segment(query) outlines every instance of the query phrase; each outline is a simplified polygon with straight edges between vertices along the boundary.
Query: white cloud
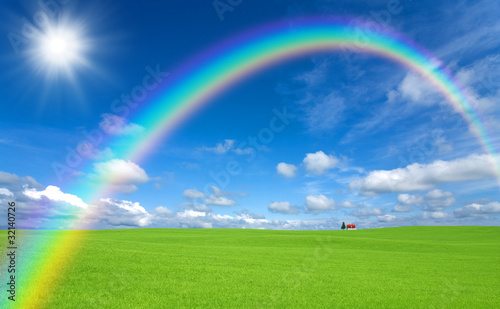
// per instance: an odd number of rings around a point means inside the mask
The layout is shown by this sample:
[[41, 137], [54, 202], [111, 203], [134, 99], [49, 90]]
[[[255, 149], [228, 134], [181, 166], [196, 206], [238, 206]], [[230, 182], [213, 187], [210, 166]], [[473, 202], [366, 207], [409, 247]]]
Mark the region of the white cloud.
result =
[[110, 192], [114, 192], [131, 193], [135, 192], [139, 189], [138, 188], [136, 185], [130, 184], [108, 184], [107, 186], [107, 190]]
[[456, 209], [453, 213], [455, 217], [461, 218], [462, 217], [469, 217], [482, 216], [489, 215], [500, 214], [500, 202], [491, 202], [487, 204], [482, 204], [474, 203], [464, 206], [466, 207]]
[[436, 103], [436, 100], [441, 98], [438, 95], [439, 93], [433, 85], [431, 85], [424, 79], [420, 76], [410, 71], [404, 78], [398, 86], [397, 90], [393, 90], [388, 93], [389, 102], [393, 102], [399, 100], [405, 100], [419, 104], [427, 105]]
[[489, 179], [495, 178], [494, 158], [487, 154], [481, 155], [474, 154], [467, 157], [449, 161], [438, 160], [428, 164], [420, 164], [416, 163], [406, 166], [408, 167], [389, 170], [378, 170], [370, 172], [366, 177], [352, 181], [349, 188], [360, 190], [362, 194], [371, 195], [394, 192], [426, 190], [433, 189], [436, 184], [441, 183]]
[[255, 149], [251, 148], [236, 148], [232, 150], [232, 151], [238, 155], [250, 155], [254, 153], [255, 151]]
[[[81, 229], [83, 225], [88, 228], [145, 227], [200, 228], [241, 228], [264, 229], [306, 230], [321, 230], [337, 228], [341, 225], [337, 220], [329, 219], [304, 220], [300, 219], [292, 220], [267, 220], [263, 215], [252, 213], [244, 209], [235, 215], [222, 215], [203, 212], [201, 208], [203, 204], [193, 205], [193, 209], [182, 209], [178, 211], [173, 211], [163, 206], [158, 206], [151, 212], [136, 202], [106, 198], [91, 204], [86, 208], [78, 207], [68, 207], [68, 201], [76, 204], [80, 203], [80, 198], [62, 193], [62, 198], [48, 194], [55, 199], [62, 199], [54, 203], [40, 191], [47, 191], [42, 187], [31, 177], [21, 177], [17, 183], [5, 185], [5, 188], [13, 193], [15, 202], [22, 219], [17, 223], [20, 228], [31, 228], [38, 229], [42, 228], [59, 229]], [[32, 198], [24, 194], [25, 191], [30, 192], [36, 197], [40, 196], [40, 200]], [[0, 194], [0, 198], [5, 200], [6, 196]], [[222, 194], [232, 194], [227, 191]], [[6, 225], [0, 222], [0, 227]], [[52, 192], [50, 188], [47, 192]], [[7, 208], [2, 208], [4, 212]]]
[[394, 212], [407, 212], [411, 211], [412, 207], [409, 205], [404, 205], [396, 204], [393, 209]]
[[166, 212], [163, 208], [161, 212], [156, 209], [152, 212], [156, 217], [156, 221], [162, 226], [184, 228], [241, 228], [264, 229], [284, 229], [288, 230], [307, 229], [328, 229], [337, 228], [341, 225], [338, 221], [330, 219], [306, 220], [270, 220], [266, 219], [261, 215], [242, 212], [235, 215], [224, 215], [187, 210], [178, 212]]
[[315, 213], [327, 212], [336, 209], [334, 200], [324, 195], [311, 195], [306, 197], [305, 202], [306, 208], [306, 212]]
[[210, 188], [213, 192], [211, 196], [222, 197], [226, 196], [227, 197], [243, 197], [247, 196], [247, 193], [235, 193], [227, 191], [223, 191], [217, 187], [215, 186], [211, 186]]
[[215, 147], [203, 147], [202, 149], [206, 151], [215, 153], [216, 154], [224, 154], [226, 153], [234, 147], [234, 145], [235, 141], [230, 139], [226, 139], [223, 144], [221, 143], [217, 143]]
[[82, 208], [86, 208], [89, 206], [80, 199], [80, 198], [74, 195], [62, 192], [59, 188], [55, 186], [49, 185], [45, 190], [41, 191], [37, 191], [36, 189], [32, 189], [26, 188], [23, 193], [25, 195], [32, 199], [39, 200], [43, 197], [42, 196], [52, 201], [60, 202], [64, 202], [68, 204]]
[[[135, 163], [131, 161], [126, 161], [119, 159], [113, 159], [108, 161], [102, 162], [94, 163], [94, 169], [97, 174], [97, 179], [100, 181], [104, 181], [111, 184], [119, 185], [123, 185], [140, 184], [148, 182], [150, 179], [145, 171], [140, 166]], [[126, 186], [122, 188], [127, 190], [124, 191], [129, 191], [131, 186]], [[117, 189], [123, 189], [119, 186], [116, 186]]]
[[255, 149], [249, 148], [241, 148], [235, 147], [235, 145], [236, 141], [231, 139], [225, 139], [223, 143], [217, 143], [215, 147], [203, 147], [199, 148], [200, 150], [210, 152], [217, 154], [225, 154], [231, 151], [239, 155], [248, 155], [253, 153]]
[[[84, 206], [80, 198], [73, 195], [65, 194], [55, 189], [50, 189], [50, 185], [45, 192], [36, 192], [33, 190], [28, 190], [28, 196], [40, 197], [38, 202], [30, 204], [23, 204], [24, 208], [30, 208], [27, 215], [32, 216], [39, 220], [29, 220], [35, 222], [39, 222], [37, 228], [52, 228], [62, 226], [69, 229], [80, 228], [82, 223], [88, 227], [93, 228], [97, 227], [106, 228], [119, 226], [145, 227], [152, 224], [154, 220], [154, 216], [147, 211], [139, 203], [129, 201], [106, 198], [101, 199], [94, 203]], [[77, 206], [76, 210], [80, 210], [78, 213], [73, 210], [68, 211], [67, 207], [43, 203], [42, 197], [46, 197], [48, 200], [63, 202]], [[163, 214], [169, 210], [165, 208]]]
[[90, 206], [96, 210], [91, 209], [90, 212], [94, 215], [93, 219], [98, 220], [102, 220], [113, 226], [132, 226], [145, 227], [151, 225], [154, 217], [149, 213], [138, 203], [129, 201], [112, 199], [110, 198], [105, 198]]
[[274, 213], [291, 214], [296, 214], [300, 211], [298, 206], [293, 206], [288, 202], [271, 202], [268, 207], [269, 211]]
[[288, 178], [291, 178], [295, 176], [295, 173], [297, 168], [296, 166], [292, 164], [289, 164], [282, 162], [276, 166], [277, 173], [282, 175]]
[[398, 204], [394, 206], [393, 211], [396, 212], [407, 212], [411, 211], [412, 205], [419, 206], [425, 202], [424, 210], [438, 211], [450, 206], [454, 204], [456, 200], [451, 192], [447, 191], [445, 192], [438, 189], [434, 189], [426, 194], [425, 196], [405, 194], [399, 194], [397, 200], [398, 200]]
[[33, 177], [29, 176], [23, 177], [19, 177], [18, 175], [12, 174], [6, 172], [0, 171], [0, 184], [11, 185], [16, 184], [25, 183], [34, 188], [42, 188], [42, 187]]
[[351, 203], [352, 202], [346, 201], [342, 201], [341, 203], [340, 201], [340, 206], [346, 208], [355, 208], [359, 207], [359, 205]]
[[204, 212], [202, 212], [191, 210], [185, 210], [185, 211], [177, 213], [177, 216], [183, 218], [191, 218], [204, 217], [208, 215]]
[[131, 135], [138, 134], [144, 131], [144, 127], [133, 123], [129, 123], [125, 118], [112, 114], [102, 114], [101, 117], [103, 118], [99, 124], [99, 126], [104, 133], [111, 135]]
[[9, 196], [14, 196], [14, 194], [9, 190], [5, 188], [0, 188], [0, 195]]
[[238, 216], [251, 218], [254, 219], [265, 219], [265, 216], [262, 215], [257, 213], [252, 213], [247, 209], [242, 209], [241, 211], [237, 212], [235, 212]]
[[323, 151], [318, 151], [315, 153], [307, 153], [303, 161], [305, 165], [307, 171], [311, 172], [317, 175], [322, 175], [326, 170], [334, 168], [339, 162], [339, 159], [334, 156], [330, 155], [326, 155]]
[[110, 147], [105, 147], [107, 148], [101, 149], [103, 150], [95, 149], [90, 157], [95, 160], [101, 161], [105, 160], [109, 160], [113, 158], [114, 156], [114, 154]]
[[353, 211], [350, 214], [356, 217], [361, 218], [367, 218], [373, 216], [381, 216], [385, 213], [384, 212], [382, 209], [378, 208], [364, 208], [366, 209], [361, 209]]
[[193, 189], [188, 189], [183, 192], [183, 196], [189, 199], [194, 199], [205, 198], [206, 196], [204, 193]]
[[225, 197], [217, 196], [211, 196], [205, 200], [205, 203], [208, 205], [223, 206], [233, 206], [237, 204], [236, 201], [229, 199]]
[[434, 211], [441, 210], [446, 207], [448, 207], [454, 204], [456, 200], [455, 199], [452, 193], [452, 192], [447, 191], [445, 192], [438, 189], [436, 189], [427, 193], [425, 196], [426, 207], [423, 209], [427, 210], [431, 210]]
[[7, 184], [18, 183], [21, 181], [20, 177], [14, 174], [11, 174], [6, 172], [0, 171], [0, 184]]
[[208, 206], [204, 204], [195, 202], [187, 202], [180, 205], [183, 207], [187, 207], [192, 210], [200, 212], [212, 212], [212, 209]]
[[378, 221], [381, 222], [391, 222], [396, 220], [397, 218], [396, 216], [388, 214], [380, 216], [377, 216]]
[[216, 196], [223, 196], [225, 195], [223, 191], [217, 187], [216, 186], [212, 186], [210, 187], [213, 192], [213, 195]]
[[101, 203], [102, 202], [110, 204], [113, 204], [120, 208], [125, 210], [133, 214], [147, 214], [147, 211], [141, 206], [137, 202], [133, 202], [108, 198], [101, 199]]
[[434, 211], [436, 212], [423, 212], [422, 214], [422, 218], [425, 219], [444, 219], [452, 217], [452, 215], [451, 214], [438, 211]]
[[184, 206], [188, 206], [192, 209], [197, 209], [201, 210], [205, 212], [212, 210], [206, 205], [223, 206], [232, 206], [237, 205], [236, 201], [227, 197], [240, 196], [246, 196], [246, 193], [235, 193], [224, 191], [215, 186], [210, 187], [213, 193], [209, 196], [202, 192], [192, 189], [188, 189], [183, 192], [183, 196], [191, 200], [205, 198], [204, 204], [192, 203], [185, 203]]
[[161, 215], [171, 215], [175, 213], [166, 207], [162, 206], [159, 206], [154, 209], [153, 213]]
[[399, 194], [397, 198], [398, 203], [405, 205], [417, 205], [417, 206], [423, 203], [423, 199], [421, 196], [417, 195], [403, 194]]

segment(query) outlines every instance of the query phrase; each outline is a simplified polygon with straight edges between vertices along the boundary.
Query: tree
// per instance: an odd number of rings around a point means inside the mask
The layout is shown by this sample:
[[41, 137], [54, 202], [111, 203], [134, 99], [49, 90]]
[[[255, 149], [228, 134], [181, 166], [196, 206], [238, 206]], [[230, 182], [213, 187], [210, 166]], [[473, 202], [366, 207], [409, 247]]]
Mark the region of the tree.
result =
[[346, 227], [345, 222], [343, 222], [341, 228], [343, 230], [345, 230]]

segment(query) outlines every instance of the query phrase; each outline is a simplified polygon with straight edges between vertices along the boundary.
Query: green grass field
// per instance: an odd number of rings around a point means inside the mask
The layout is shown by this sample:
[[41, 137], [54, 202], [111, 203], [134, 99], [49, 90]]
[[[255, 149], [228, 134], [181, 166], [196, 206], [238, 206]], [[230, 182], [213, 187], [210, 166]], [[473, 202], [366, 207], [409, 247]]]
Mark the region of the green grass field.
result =
[[[261, 308], [500, 308], [500, 227], [403, 227], [395, 228], [349, 231], [288, 231], [213, 229], [141, 229], [90, 231], [87, 241], [50, 299], [50, 308]], [[49, 237], [59, 232], [47, 232], [33, 231]]]

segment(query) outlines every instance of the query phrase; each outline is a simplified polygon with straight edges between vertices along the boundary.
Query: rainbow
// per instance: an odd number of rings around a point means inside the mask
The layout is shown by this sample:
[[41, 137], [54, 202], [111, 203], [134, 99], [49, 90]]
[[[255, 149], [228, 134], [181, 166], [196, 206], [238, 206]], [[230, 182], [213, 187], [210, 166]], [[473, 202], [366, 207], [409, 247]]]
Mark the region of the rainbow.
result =
[[[238, 36], [200, 54], [171, 74], [168, 81], [159, 93], [131, 120], [147, 129], [143, 136], [132, 138], [119, 138], [108, 144], [121, 159], [140, 162], [170, 133], [204, 105], [212, 102], [214, 97], [245, 78], [266, 68], [288, 60], [313, 53], [331, 51], [350, 51], [368, 53], [394, 61], [419, 74], [438, 89], [447, 100], [469, 123], [487, 153], [491, 154], [495, 161], [495, 172], [500, 176], [500, 165], [498, 161], [497, 151], [490, 135], [474, 106], [474, 102], [446, 68], [435, 58], [399, 35], [367, 24], [341, 20], [312, 18], [302, 20], [292, 26], [289, 22], [281, 22], [268, 25]], [[69, 264], [85, 235], [84, 231], [73, 231], [65, 234], [50, 244], [42, 243], [37, 246], [42, 253], [27, 271], [25, 277], [31, 279], [24, 282], [23, 289], [28, 290], [16, 304], [22, 308], [41, 308], [46, 295], [60, 278], [65, 269]], [[81, 192], [86, 192], [85, 201], [95, 201], [107, 191], [106, 184], [90, 190], [86, 187], [80, 187]], [[85, 229], [85, 217], [79, 217], [73, 228]], [[53, 266], [56, 259], [60, 262]]]

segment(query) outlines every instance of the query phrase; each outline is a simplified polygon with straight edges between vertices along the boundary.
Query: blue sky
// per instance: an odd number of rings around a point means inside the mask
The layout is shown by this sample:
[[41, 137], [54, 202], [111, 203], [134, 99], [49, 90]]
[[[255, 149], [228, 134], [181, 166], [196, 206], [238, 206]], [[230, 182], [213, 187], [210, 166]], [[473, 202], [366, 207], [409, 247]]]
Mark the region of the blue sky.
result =
[[[168, 73], [204, 49], [241, 32], [280, 19], [299, 20], [306, 16], [334, 16], [374, 22], [403, 34], [441, 60], [472, 95], [498, 150], [500, 126], [500, 3], [492, 1], [264, 1], [76, 1], [6, 1], [2, 6], [0, 51], [2, 112], [0, 118], [0, 202], [16, 201], [22, 214], [18, 219], [21, 226], [31, 228], [76, 227], [72, 214], [88, 211], [95, 213], [85, 226], [92, 228], [159, 227], [219, 227], [304, 229], [338, 229], [343, 221], [365, 228], [413, 225], [497, 225], [500, 214], [499, 183], [493, 171], [491, 154], [486, 154], [465, 120], [422, 78], [394, 62], [361, 53], [330, 52], [306, 56], [271, 68], [250, 77], [219, 96], [176, 129], [144, 162], [123, 161], [106, 143], [97, 144], [83, 164], [75, 164], [72, 175], [55, 173], [54, 164], [65, 164], [81, 143], [90, 142], [85, 132], [99, 130], [109, 137], [140, 134], [143, 129], [121, 113], [114, 102], [132, 94], [147, 79], [156, 85], [168, 80]], [[99, 175], [118, 173], [121, 181], [111, 184], [114, 191], [96, 201], [86, 200], [80, 187], [91, 189], [99, 185]], [[160, 86], [148, 92], [140, 108], [145, 108]], [[279, 123], [280, 130], [267, 139], [272, 123]], [[262, 147], [251, 146], [249, 141], [260, 136]], [[72, 44], [61, 52], [58, 44]], [[53, 43], [54, 34], [63, 40]]]

